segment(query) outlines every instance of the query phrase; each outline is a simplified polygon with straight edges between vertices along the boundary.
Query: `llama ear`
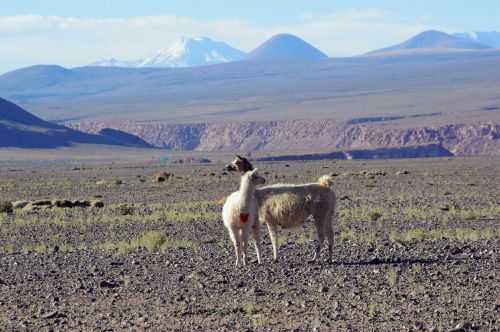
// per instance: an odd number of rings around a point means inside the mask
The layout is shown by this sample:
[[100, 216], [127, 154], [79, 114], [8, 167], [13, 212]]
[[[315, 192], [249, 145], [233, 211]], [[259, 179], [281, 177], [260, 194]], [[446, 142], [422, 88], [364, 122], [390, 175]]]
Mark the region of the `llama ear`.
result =
[[243, 157], [239, 156], [241, 155], [235, 154], [235, 156], [239, 159], [243, 159]]
[[258, 168], [254, 168], [251, 172], [253, 173], [251, 174], [256, 174], [258, 170]]

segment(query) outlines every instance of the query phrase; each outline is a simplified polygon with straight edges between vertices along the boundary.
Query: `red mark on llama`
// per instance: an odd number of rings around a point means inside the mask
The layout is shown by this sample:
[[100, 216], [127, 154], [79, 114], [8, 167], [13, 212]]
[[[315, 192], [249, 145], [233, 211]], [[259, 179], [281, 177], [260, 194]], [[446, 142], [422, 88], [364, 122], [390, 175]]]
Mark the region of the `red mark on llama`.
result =
[[248, 222], [249, 218], [249, 214], [247, 213], [240, 213], [240, 220], [243, 224], [244, 223]]

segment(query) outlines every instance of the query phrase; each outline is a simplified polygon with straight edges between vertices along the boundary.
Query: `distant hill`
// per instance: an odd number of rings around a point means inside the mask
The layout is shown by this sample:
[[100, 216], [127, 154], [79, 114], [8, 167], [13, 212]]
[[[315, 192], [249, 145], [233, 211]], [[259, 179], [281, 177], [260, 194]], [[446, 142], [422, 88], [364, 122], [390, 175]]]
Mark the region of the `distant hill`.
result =
[[0, 98], [0, 120], [4, 125], [19, 126], [36, 127], [50, 129], [59, 129], [60, 126], [45, 121], [31, 114], [15, 104], [8, 101], [4, 99]]
[[[149, 75], [160, 69], [145, 68], [137, 69], [133, 69], [117, 67], [82, 67], [73, 69], [69, 69], [54, 65], [37, 65], [19, 69], [0, 75], [0, 96], [1, 96], [19, 104], [32, 97], [41, 98], [51, 98], [55, 96], [82, 97], [102, 94], [128, 84], [126, 80], [134, 80], [138, 77], [144, 77], [144, 75]], [[63, 110], [65, 107], [54, 105], [52, 109]], [[26, 91], [30, 91], [29, 95], [24, 94]], [[163, 69], [166, 73], [171, 69]], [[49, 120], [59, 120], [50, 117]], [[64, 85], [64, 89], [59, 88]]]
[[346, 58], [331, 58], [319, 61], [245, 61], [191, 68], [137, 68], [85, 67], [69, 69], [51, 66], [36, 66], [17, 70], [0, 76], [0, 96], [14, 102], [39, 117], [53, 121], [116, 121], [121, 120], [180, 123], [223, 121], [253, 121], [316, 118], [332, 118], [343, 120], [358, 118], [405, 116], [440, 112], [442, 116], [411, 118], [411, 122], [433, 122], [444, 116], [456, 122], [458, 115], [470, 119], [499, 117], [500, 111], [481, 111], [498, 108], [498, 86], [500, 82], [500, 52], [496, 50], [480, 50], [472, 52], [448, 52], [395, 54]]
[[421, 33], [400, 44], [373, 51], [367, 54], [378, 54], [396, 52], [418, 50], [448, 50], [452, 49], [463, 50], [477, 50], [488, 49], [490, 47], [469, 39], [467, 39], [455, 36], [439, 31], [433, 30], [429, 30]]
[[290, 34], [278, 34], [268, 40], [251, 52], [249, 54], [246, 58], [247, 60], [258, 61], [289, 60], [319, 60], [328, 58], [328, 56], [316, 48], [300, 38]]
[[153, 147], [148, 143], [147, 143], [142, 139], [134, 135], [127, 132], [115, 129], [109, 128], [104, 128], [98, 132], [98, 135], [102, 136], [111, 141], [119, 144], [117, 145], [122, 145], [132, 147], [145, 147], [143, 148]]
[[168, 47], [147, 58], [130, 61], [119, 60], [114, 58], [101, 60], [91, 64], [89, 66], [112, 67], [145, 68], [155, 68], [164, 67], [168, 68], [189, 67], [199, 66], [237, 61], [244, 59], [245, 53], [231, 46], [224, 42], [216, 41], [206, 37], [199, 37], [197, 38], [184, 38], [172, 44]]
[[485, 45], [495, 48], [500, 48], [500, 32], [493, 31], [489, 32], [473, 32], [457, 33], [453, 34], [453, 36], [469, 40]]
[[32, 67], [23, 68], [6, 73], [0, 76], [1, 77], [0, 88], [2, 90], [17, 90], [20, 85], [25, 89], [37, 89], [58, 84], [66, 80], [73, 80], [78, 79], [79, 74], [71, 70], [55, 65], [37, 65]]
[[113, 129], [103, 130], [100, 135], [96, 135], [85, 133], [62, 126], [47, 122], [33, 115], [16, 105], [4, 99], [0, 98], [0, 147], [31, 148], [53, 148], [65, 146], [70, 146], [74, 144], [98, 144], [115, 145], [135, 147], [152, 147], [147, 143], [138, 137]]
[[140, 66], [138, 65], [144, 61], [142, 60], [133, 60], [129, 61], [125, 60], [121, 60], [111, 57], [113, 58], [102, 59], [92, 63], [87, 66], [92, 67], [115, 67], [130, 68], [134, 68]]

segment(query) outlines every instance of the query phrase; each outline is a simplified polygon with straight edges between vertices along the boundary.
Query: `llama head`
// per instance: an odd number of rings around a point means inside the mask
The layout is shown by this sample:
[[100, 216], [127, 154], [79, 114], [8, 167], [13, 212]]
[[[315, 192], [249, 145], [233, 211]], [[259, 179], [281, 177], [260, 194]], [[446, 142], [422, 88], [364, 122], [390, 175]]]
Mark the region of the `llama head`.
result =
[[253, 170], [246, 172], [242, 177], [242, 183], [246, 183], [249, 186], [254, 187], [265, 184], [265, 178], [264, 178], [258, 174], [258, 169], [253, 169]]
[[236, 155], [236, 158], [229, 164], [225, 166], [224, 170], [229, 171], [238, 171], [244, 174], [245, 173], [254, 170], [253, 166], [252, 165], [248, 160], [248, 159], [238, 155]]

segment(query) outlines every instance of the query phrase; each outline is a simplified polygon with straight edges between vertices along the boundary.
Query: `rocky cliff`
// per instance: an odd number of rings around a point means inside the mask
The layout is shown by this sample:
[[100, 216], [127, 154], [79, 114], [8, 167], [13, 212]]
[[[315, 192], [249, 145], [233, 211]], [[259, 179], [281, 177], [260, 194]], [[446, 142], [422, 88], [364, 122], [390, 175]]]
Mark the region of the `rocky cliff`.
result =
[[488, 122], [407, 128], [402, 128], [389, 124], [343, 124], [330, 120], [288, 120], [286, 121], [274, 121], [227, 123], [170, 124], [154, 122], [80, 122], [67, 125], [86, 132], [95, 133], [106, 127], [121, 130], [136, 135], [152, 145], [174, 150], [225, 151], [271, 151], [275, 152], [300, 151], [319, 151], [385, 149], [419, 146], [441, 146], [456, 156], [469, 155], [500, 155], [500, 123]]

